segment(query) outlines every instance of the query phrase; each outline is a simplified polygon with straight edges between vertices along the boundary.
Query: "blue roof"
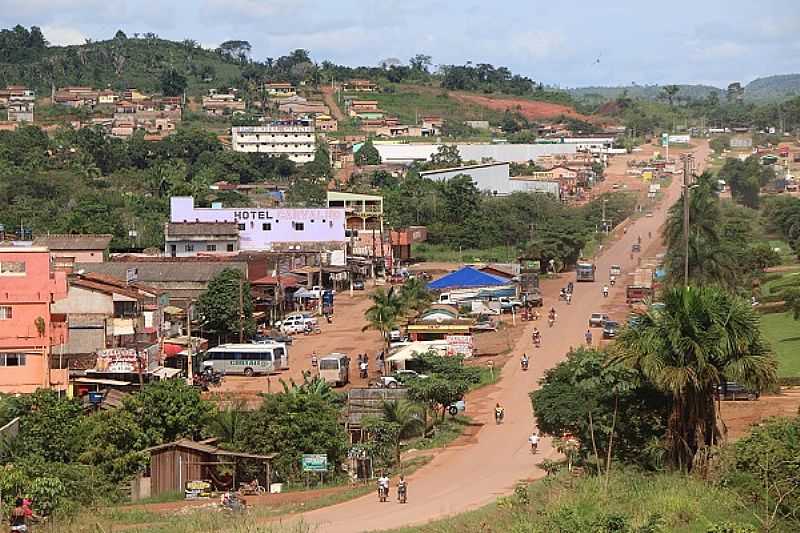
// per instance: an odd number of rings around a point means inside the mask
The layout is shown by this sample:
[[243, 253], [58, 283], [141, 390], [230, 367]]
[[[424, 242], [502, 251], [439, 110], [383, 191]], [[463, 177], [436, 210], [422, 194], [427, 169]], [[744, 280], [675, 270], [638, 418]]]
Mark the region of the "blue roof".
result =
[[437, 290], [453, 288], [470, 288], [491, 287], [509, 285], [509, 281], [503, 278], [485, 273], [470, 266], [466, 266], [461, 269], [433, 281], [428, 284], [429, 289]]

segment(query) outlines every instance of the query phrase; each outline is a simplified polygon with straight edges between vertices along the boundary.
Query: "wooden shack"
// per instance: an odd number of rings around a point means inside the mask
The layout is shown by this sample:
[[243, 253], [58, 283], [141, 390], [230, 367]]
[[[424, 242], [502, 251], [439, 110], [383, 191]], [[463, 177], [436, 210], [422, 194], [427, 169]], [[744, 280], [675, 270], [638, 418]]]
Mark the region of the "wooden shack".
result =
[[[216, 485], [220, 485], [214, 472], [217, 466], [224, 465], [236, 465], [237, 459], [250, 459], [264, 462], [266, 487], [271, 483], [271, 472], [270, 461], [278, 454], [260, 455], [236, 452], [221, 449], [206, 442], [197, 442], [186, 439], [176, 441], [149, 448], [145, 450], [150, 456], [150, 496], [157, 496], [164, 493], [175, 492], [184, 492], [187, 481], [210, 480]], [[235, 468], [232, 483], [232, 488], [236, 489]]]

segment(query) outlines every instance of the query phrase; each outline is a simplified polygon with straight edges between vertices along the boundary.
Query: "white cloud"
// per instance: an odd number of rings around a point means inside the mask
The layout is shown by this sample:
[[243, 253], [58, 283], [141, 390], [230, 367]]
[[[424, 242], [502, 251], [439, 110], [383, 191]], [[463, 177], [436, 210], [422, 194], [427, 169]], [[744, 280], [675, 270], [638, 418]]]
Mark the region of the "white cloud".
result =
[[541, 59], [552, 55], [559, 51], [564, 45], [565, 41], [563, 34], [553, 31], [528, 31], [515, 33], [510, 40], [513, 51], [519, 50], [524, 53], [529, 57], [535, 59]]
[[69, 27], [44, 25], [41, 29], [45, 37], [51, 44], [60, 46], [69, 45], [84, 44], [87, 36], [78, 29]]
[[301, 0], [208, 0], [204, 7], [218, 15], [240, 17], [246, 17], [244, 19], [269, 17], [286, 14], [293, 11], [299, 11], [303, 6], [304, 2]]

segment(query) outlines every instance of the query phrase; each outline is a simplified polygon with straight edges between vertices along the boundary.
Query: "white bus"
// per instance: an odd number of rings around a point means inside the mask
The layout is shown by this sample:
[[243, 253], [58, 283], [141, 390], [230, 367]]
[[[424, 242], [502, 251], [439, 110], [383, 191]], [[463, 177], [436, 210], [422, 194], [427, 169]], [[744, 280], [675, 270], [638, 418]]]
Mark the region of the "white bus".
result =
[[224, 344], [208, 350], [205, 355], [203, 365], [226, 375], [241, 374], [248, 376], [259, 374], [270, 374], [289, 368], [289, 356], [287, 346], [283, 343], [266, 343], [262, 344]]
[[324, 356], [319, 359], [319, 376], [327, 382], [336, 386], [341, 386], [346, 385], [349, 381], [349, 368], [350, 360], [347, 355], [340, 353], [333, 353], [328, 355]]

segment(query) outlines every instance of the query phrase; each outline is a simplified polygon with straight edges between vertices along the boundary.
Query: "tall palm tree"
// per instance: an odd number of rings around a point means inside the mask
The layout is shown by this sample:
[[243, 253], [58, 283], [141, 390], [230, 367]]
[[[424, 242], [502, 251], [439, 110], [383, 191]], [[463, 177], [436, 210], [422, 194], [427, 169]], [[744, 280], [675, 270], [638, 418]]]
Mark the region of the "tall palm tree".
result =
[[400, 466], [401, 439], [416, 435], [424, 429], [424, 424], [422, 414], [422, 408], [417, 404], [408, 400], [400, 400], [396, 401], [384, 402], [382, 406], [384, 420], [395, 425], [398, 429], [395, 444], [395, 463]]
[[668, 422], [668, 447], [673, 465], [681, 469], [691, 469], [693, 459], [699, 448], [715, 444], [720, 436], [714, 402], [715, 389], [722, 381], [731, 380], [755, 390], [762, 390], [776, 381], [776, 362], [760, 332], [758, 317], [749, 303], [717, 287], [675, 287], [666, 291], [663, 298], [664, 308], [659, 310], [652, 308], [638, 314], [632, 325], [624, 329], [618, 337], [612, 357], [638, 369], [658, 388], [672, 396], [672, 409]]
[[[697, 177], [696, 184], [689, 190], [689, 276], [695, 283], [722, 280], [728, 285], [733, 282], [732, 269], [728, 267], [729, 263], [727, 255], [721, 245], [720, 231], [722, 216], [718, 198], [715, 192], [715, 176], [706, 172]], [[669, 210], [662, 234], [667, 248], [666, 267], [671, 280], [682, 283], [685, 253], [683, 230], [684, 223], [683, 198], [684, 191], [681, 197]]]
[[401, 302], [393, 287], [387, 291], [382, 287], [378, 287], [370, 296], [373, 304], [365, 313], [365, 317], [368, 323], [361, 329], [364, 331], [371, 329], [378, 331], [382, 334], [387, 350], [389, 346], [389, 333], [396, 328], [399, 316], [401, 312], [402, 306]]
[[422, 311], [433, 301], [433, 294], [428, 290], [424, 281], [420, 278], [409, 278], [401, 287], [399, 296], [402, 306], [403, 312], [413, 311], [418, 312]]
[[224, 409], [221, 409], [215, 413], [209, 422], [208, 428], [213, 435], [219, 439], [220, 444], [225, 445], [234, 445], [240, 441], [244, 430], [244, 425], [247, 415], [244, 401], [238, 401]]

